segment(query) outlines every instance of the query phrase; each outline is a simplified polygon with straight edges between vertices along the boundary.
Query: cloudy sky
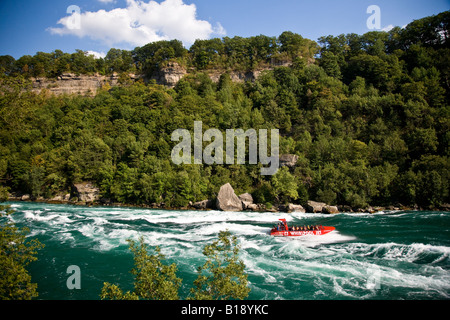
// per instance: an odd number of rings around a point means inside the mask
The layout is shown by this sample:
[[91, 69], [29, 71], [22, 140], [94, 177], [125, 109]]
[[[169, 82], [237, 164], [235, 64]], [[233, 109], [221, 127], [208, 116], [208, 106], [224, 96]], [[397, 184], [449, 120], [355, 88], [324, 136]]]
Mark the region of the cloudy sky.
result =
[[240, 36], [245, 37], [263, 34], [269, 36], [278, 36], [284, 31], [292, 31], [312, 40], [324, 35], [335, 35], [352, 32], [362, 34], [369, 31], [367, 21], [372, 15], [366, 11], [371, 4], [380, 7], [380, 29], [388, 29], [394, 26], [403, 26], [414, 20], [450, 9], [450, 0], [317, 0], [313, 1], [293, 0], [151, 0], [22, 0], [0, 0], [0, 55], [9, 54], [16, 58], [26, 54], [33, 55], [38, 51], [51, 52], [57, 49], [70, 53], [80, 49], [103, 55], [112, 47], [130, 50], [153, 41], [176, 39], [181, 40], [187, 48], [197, 39], [205, 39], [228, 36]]

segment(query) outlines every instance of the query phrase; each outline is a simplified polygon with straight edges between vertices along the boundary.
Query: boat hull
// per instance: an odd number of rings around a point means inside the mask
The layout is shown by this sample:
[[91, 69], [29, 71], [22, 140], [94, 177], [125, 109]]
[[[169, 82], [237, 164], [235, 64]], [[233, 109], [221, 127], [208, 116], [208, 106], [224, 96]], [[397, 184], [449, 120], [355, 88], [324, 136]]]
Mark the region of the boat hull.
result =
[[273, 228], [270, 234], [273, 236], [280, 237], [294, 237], [312, 235], [316, 235], [314, 236], [320, 235], [324, 235], [336, 229], [334, 228], [336, 227], [324, 226], [322, 229], [318, 230], [298, 231], [288, 231], [282, 230], [284, 231], [279, 231]]

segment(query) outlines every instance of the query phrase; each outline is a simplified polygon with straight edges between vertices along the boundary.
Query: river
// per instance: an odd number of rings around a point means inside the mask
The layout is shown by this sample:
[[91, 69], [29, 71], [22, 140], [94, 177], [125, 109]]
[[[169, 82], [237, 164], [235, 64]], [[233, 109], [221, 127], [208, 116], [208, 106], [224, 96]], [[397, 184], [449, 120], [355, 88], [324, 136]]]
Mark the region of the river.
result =
[[[179, 295], [185, 299], [196, 276], [196, 268], [204, 262], [203, 247], [217, 239], [219, 231], [227, 229], [238, 238], [241, 247], [240, 257], [245, 263], [251, 290], [248, 299], [259, 300], [269, 299], [298, 300], [362, 299], [393, 300], [401, 299], [414, 300], [446, 300], [450, 298], [450, 212], [407, 211], [383, 212], [374, 214], [346, 213], [331, 215], [300, 213], [275, 213], [159, 210], [122, 207], [92, 207], [25, 202], [10, 202], [11, 207], [16, 211], [11, 217], [18, 227], [28, 227], [30, 231], [29, 237], [36, 237], [46, 246], [38, 252], [38, 260], [30, 265], [31, 280], [38, 284], [39, 299], [98, 299], [104, 281], [114, 283], [126, 290], [132, 289], [133, 276], [129, 273], [133, 265], [133, 257], [128, 248], [127, 238], [137, 240], [141, 235], [150, 247], [160, 246], [169, 263], [175, 262], [178, 266], [178, 276], [184, 280]], [[281, 218], [285, 218], [290, 225], [321, 225], [334, 226], [336, 230], [326, 235], [291, 238], [276, 238], [269, 235], [269, 229]], [[68, 266], [78, 266], [80, 277], [80, 289], [68, 289], [67, 280], [72, 274], [67, 272]]]

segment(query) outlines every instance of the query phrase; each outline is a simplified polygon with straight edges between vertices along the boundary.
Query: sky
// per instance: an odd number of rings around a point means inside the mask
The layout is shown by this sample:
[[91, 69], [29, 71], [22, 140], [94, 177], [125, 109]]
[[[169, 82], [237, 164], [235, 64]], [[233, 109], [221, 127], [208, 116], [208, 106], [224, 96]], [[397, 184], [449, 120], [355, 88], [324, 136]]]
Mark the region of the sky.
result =
[[[111, 47], [130, 50], [154, 41], [177, 39], [182, 41], [187, 49], [197, 39], [204, 39], [240, 36], [247, 37], [259, 35], [278, 36], [285, 31], [291, 31], [311, 40], [317, 40], [320, 36], [354, 33], [361, 34], [375, 30], [388, 30], [394, 26], [403, 27], [414, 20], [450, 10], [450, 0], [275, 0], [88, 0], [0, 0], [0, 55], [10, 55], [17, 59], [24, 55], [33, 55], [38, 51], [51, 52], [57, 49], [70, 53], [78, 49], [103, 57]], [[366, 9], [375, 4], [379, 9], [378, 20], [373, 20], [377, 12]], [[375, 29], [369, 29], [368, 20], [381, 22]]]

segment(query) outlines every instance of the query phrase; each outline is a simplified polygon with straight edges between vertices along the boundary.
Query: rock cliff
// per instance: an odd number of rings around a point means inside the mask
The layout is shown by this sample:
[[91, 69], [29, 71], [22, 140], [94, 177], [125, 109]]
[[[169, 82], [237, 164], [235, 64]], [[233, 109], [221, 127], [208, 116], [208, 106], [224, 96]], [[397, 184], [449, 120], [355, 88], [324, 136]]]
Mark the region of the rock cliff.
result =
[[[64, 73], [56, 78], [48, 78], [40, 77], [32, 79], [32, 87], [34, 92], [38, 93], [45, 89], [56, 95], [68, 94], [95, 95], [99, 89], [106, 87], [113, 87], [120, 84], [119, 80], [120, 76], [116, 73], [112, 75], [106, 76], [98, 74], [90, 75], [79, 75], [72, 73]], [[129, 79], [133, 81], [144, 79], [144, 81], [155, 80], [157, 84], [165, 85], [170, 88], [175, 87], [179, 80], [188, 74], [188, 70], [184, 67], [176, 62], [171, 62], [147, 78], [142, 75], [132, 74], [128, 74]], [[274, 63], [266, 67], [251, 71], [238, 71], [216, 70], [211, 70], [204, 72], [210, 77], [212, 81], [217, 83], [223, 73], [228, 72], [232, 81], [236, 82], [255, 81], [265, 70], [271, 70], [275, 67], [280, 66], [289, 66], [290, 63], [285, 62], [281, 64]]]
[[163, 67], [157, 72], [154, 73], [151, 77], [151, 79], [155, 79], [158, 84], [160, 84], [167, 86], [171, 88], [175, 86], [181, 78], [182, 78], [187, 74], [187, 70], [182, 66], [175, 62], [170, 63], [166, 65], [168, 66]]
[[[38, 93], [44, 89], [48, 90], [50, 92], [58, 95], [61, 94], [72, 94], [91, 95], [95, 95], [99, 89], [106, 85], [113, 86], [118, 85], [118, 75], [114, 74], [110, 76], [103, 76], [98, 74], [90, 75], [77, 75], [73, 73], [64, 73], [55, 79], [45, 78], [36, 78], [32, 79], [33, 91]], [[129, 75], [132, 79], [136, 77], [135, 75]]]
[[82, 183], [74, 184], [72, 188], [72, 197], [78, 198], [78, 202], [79, 201], [87, 203], [95, 202], [99, 200], [99, 193], [100, 193], [99, 189], [90, 182], [86, 182]]

